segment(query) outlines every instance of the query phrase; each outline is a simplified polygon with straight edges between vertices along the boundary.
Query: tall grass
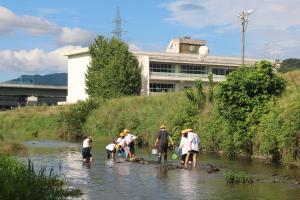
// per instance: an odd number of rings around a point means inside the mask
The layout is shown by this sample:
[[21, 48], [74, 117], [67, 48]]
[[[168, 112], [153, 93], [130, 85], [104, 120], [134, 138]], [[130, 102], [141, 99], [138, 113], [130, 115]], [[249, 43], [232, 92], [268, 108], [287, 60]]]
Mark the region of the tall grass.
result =
[[179, 130], [176, 130], [176, 121], [178, 117], [182, 112], [187, 101], [183, 93], [169, 93], [152, 96], [126, 97], [107, 101], [95, 110], [93, 110], [84, 125], [84, 129], [86, 133], [94, 135], [100, 135], [113, 136], [119, 134], [122, 129], [127, 128], [131, 130], [135, 134], [142, 137], [148, 141], [154, 138], [161, 124], [164, 124], [173, 136], [179, 136]]
[[253, 183], [253, 179], [254, 179], [252, 176], [245, 172], [236, 172], [228, 171], [230, 172], [225, 172], [224, 175], [225, 180], [227, 184], [237, 184], [241, 183], [246, 184], [251, 184]]
[[66, 186], [64, 182], [60, 179], [58, 175], [54, 174], [52, 169], [47, 175], [45, 168], [41, 168], [40, 171], [36, 172], [33, 165], [31, 161], [28, 161], [28, 167], [25, 166], [8, 155], [0, 154], [0, 199], [19, 200], [19, 199], [26, 200], [38, 200], [43, 199], [47, 200], [62, 199], [66, 199], [70, 197], [76, 197], [81, 195], [80, 191], [76, 189], [72, 189]]
[[28, 106], [30, 107], [19, 108], [10, 111], [0, 112], [0, 133], [4, 138], [19, 139], [30, 137], [35, 136], [35, 137], [42, 136], [47, 137], [57, 135], [58, 131], [59, 131], [60, 127], [57, 123], [59, 119], [59, 111], [58, 107], [36, 106]]

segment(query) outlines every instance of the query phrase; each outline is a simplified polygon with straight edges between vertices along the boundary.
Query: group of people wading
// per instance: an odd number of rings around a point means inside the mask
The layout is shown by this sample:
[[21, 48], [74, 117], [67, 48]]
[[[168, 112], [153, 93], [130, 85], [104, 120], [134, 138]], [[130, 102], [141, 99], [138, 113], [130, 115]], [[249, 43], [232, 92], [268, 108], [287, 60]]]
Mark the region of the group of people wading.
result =
[[[131, 133], [128, 129], [124, 129], [116, 140], [113, 138], [112, 142], [106, 146], [107, 158], [110, 159], [115, 159], [117, 155], [121, 157], [125, 158], [130, 161], [136, 159], [135, 152], [135, 146], [134, 142], [137, 137]], [[178, 150], [181, 154], [181, 163], [186, 169], [190, 163], [195, 169], [196, 165], [197, 154], [199, 153], [200, 137], [191, 129], [185, 129], [180, 132], [181, 134], [181, 138]], [[171, 137], [169, 133], [166, 129], [164, 125], [161, 125], [159, 130], [155, 141], [154, 146], [158, 151], [158, 163], [162, 163], [162, 156], [164, 159], [164, 163], [167, 163], [167, 155], [169, 147], [169, 141], [174, 149], [174, 144]], [[84, 162], [92, 161], [91, 149], [92, 137], [85, 137], [83, 142], [83, 146], [82, 153]]]

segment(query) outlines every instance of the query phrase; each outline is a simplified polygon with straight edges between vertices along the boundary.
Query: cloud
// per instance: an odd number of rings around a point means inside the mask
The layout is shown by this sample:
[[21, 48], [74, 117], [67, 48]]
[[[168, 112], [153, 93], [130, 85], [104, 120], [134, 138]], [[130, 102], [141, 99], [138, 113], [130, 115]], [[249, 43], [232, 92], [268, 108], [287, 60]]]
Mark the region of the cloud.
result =
[[0, 33], [4, 33], [11, 32], [17, 29], [21, 29], [25, 31], [30, 34], [37, 35], [51, 34], [59, 32], [60, 30], [59, 26], [45, 19], [39, 18], [40, 17], [26, 16], [28, 15], [22, 16], [18, 16], [16, 15], [11, 11], [4, 7], [0, 7]]
[[64, 46], [64, 47], [48, 52], [38, 48], [30, 50], [22, 50], [18, 51], [6, 50], [0, 51], [0, 72], [5, 73], [10, 72], [31, 73], [42, 73], [63, 72], [67, 72], [67, 58], [61, 54], [65, 53], [64, 52], [76, 49], [81, 48], [80, 46]]
[[128, 46], [129, 46], [129, 50], [136, 51], [142, 50], [137, 44], [133, 43], [129, 43]]
[[[217, 34], [240, 32], [240, 24], [238, 14], [242, 11], [246, 11], [249, 9], [254, 9], [254, 13], [249, 17], [249, 21], [247, 33], [247, 37], [252, 39], [249, 45], [249, 50], [257, 51], [250, 54], [257, 56], [263, 53], [264, 49], [258, 49], [258, 47], [267, 44], [274, 46], [281, 55], [282, 56], [289, 56], [291, 52], [294, 56], [300, 49], [299, 43], [300, 39], [299, 29], [300, 31], [299, 4], [299, 0], [267, 0], [263, 1], [259, 0], [246, 1], [234, 0], [228, 0], [224, 1], [216, 0], [176, 0], [172, 2], [163, 4], [163, 7], [170, 11], [170, 16], [164, 19], [171, 23], [178, 24], [199, 29], [206, 32], [205, 28], [211, 28], [214, 30], [213, 34]], [[296, 53], [295, 49], [298, 49]]]
[[[216, 26], [225, 27], [237, 24], [238, 20], [237, 14], [244, 10], [253, 9], [255, 10], [254, 14], [250, 17], [253, 27], [257, 29], [258, 28], [272, 27], [278, 29], [285, 29], [291, 26], [300, 25], [300, 21], [298, 9], [299, 1], [297, 0], [264, 0], [266, 1], [256, 0], [249, 1], [231, 0], [224, 1], [214, 0], [178, 0], [167, 4], [162, 5], [171, 12], [171, 16], [167, 18], [167, 20], [185, 25], [200, 28], [198, 27]], [[190, 8], [194, 5], [195, 9]]]
[[93, 34], [90, 32], [89, 31], [78, 28], [73, 28], [63, 27], [57, 39], [58, 44], [65, 45], [69, 44], [76, 45], [81, 45], [85, 46], [91, 43], [93, 38], [94, 38], [94, 34]]
[[10, 33], [19, 30], [21, 30], [31, 35], [48, 35], [56, 37], [56, 42], [60, 45], [86, 45], [90, 43], [94, 37], [94, 34], [87, 30], [78, 28], [61, 27], [58, 25], [43, 18], [32, 16], [27, 15], [21, 16], [16, 15], [10, 10], [4, 7], [0, 6], [0, 35]]

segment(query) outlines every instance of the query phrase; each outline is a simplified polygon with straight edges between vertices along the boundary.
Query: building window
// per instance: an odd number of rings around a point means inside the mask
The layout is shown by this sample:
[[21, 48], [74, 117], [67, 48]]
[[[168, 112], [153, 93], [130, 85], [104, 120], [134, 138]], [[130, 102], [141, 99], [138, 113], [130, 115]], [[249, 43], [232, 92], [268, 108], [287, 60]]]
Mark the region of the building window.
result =
[[171, 84], [159, 83], [150, 83], [150, 92], [167, 92], [174, 91], [175, 87], [175, 84]]
[[197, 65], [189, 65], [183, 64], [185, 65], [181, 65], [180, 71], [181, 73], [194, 74], [207, 74], [207, 71], [205, 66]]
[[168, 63], [155, 63], [151, 62], [150, 65], [150, 72], [158, 72], [171, 73], [175, 73], [175, 65]]
[[215, 67], [213, 68], [212, 69], [212, 73], [216, 75], [226, 75], [232, 72], [233, 70], [234, 72], [234, 69], [226, 68], [219, 68]]

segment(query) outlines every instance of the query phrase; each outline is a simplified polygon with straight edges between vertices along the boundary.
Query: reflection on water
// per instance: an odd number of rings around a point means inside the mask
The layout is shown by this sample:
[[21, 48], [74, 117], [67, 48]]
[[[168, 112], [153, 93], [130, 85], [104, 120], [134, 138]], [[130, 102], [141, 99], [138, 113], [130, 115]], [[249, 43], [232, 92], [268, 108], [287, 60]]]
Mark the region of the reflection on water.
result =
[[[25, 143], [29, 147], [30, 159], [34, 161], [36, 167], [43, 165], [52, 167], [58, 172], [62, 173], [70, 184], [83, 190], [85, 194], [84, 199], [186, 199], [280, 199], [297, 199], [300, 195], [300, 185], [290, 184], [283, 184], [273, 183], [272, 178], [271, 180], [251, 185], [237, 185], [233, 186], [227, 185], [224, 181], [223, 174], [225, 170], [247, 171], [262, 178], [272, 177], [274, 173], [285, 175], [295, 175], [300, 176], [299, 170], [290, 170], [267, 166], [261, 163], [254, 162], [230, 161], [222, 159], [209, 155], [200, 155], [197, 169], [193, 170], [176, 169], [170, 170], [160, 165], [152, 164], [144, 164], [130, 163], [123, 160], [114, 161], [106, 159], [105, 144], [99, 144], [99, 146], [94, 146], [93, 152], [94, 161], [90, 164], [83, 164], [81, 157], [81, 144], [55, 141], [37, 141]], [[205, 171], [208, 164], [213, 164], [221, 167], [221, 172], [210, 174]], [[147, 158], [146, 154], [140, 151], [138, 154]], [[174, 162], [179, 164], [179, 160]]]

